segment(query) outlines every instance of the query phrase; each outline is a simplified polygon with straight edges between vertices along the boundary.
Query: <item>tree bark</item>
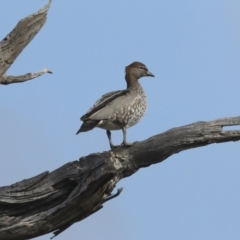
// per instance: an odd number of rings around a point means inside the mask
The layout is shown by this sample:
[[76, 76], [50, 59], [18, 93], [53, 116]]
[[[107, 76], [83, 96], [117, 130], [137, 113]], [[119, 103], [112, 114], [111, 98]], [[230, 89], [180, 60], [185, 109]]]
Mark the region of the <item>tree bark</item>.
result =
[[19, 76], [10, 76], [6, 75], [6, 71], [7, 71], [18, 56], [22, 51], [30, 42], [40, 30], [46, 22], [47, 16], [48, 11], [51, 4], [52, 0], [48, 1], [50, 2], [37, 12], [19, 21], [15, 28], [0, 42], [0, 83], [5, 85], [13, 83], [23, 82], [40, 76], [45, 73], [53, 73], [48, 68], [44, 68], [44, 69], [36, 73], [29, 73]]
[[141, 168], [150, 166], [152, 164], [159, 163], [171, 156], [182, 151], [215, 143], [234, 141], [240, 141], [240, 130], [223, 131], [223, 126], [229, 126], [240, 125], [240, 116], [238, 117], [225, 118], [207, 122], [198, 122], [188, 125], [171, 129], [161, 134], [156, 135], [144, 141], [135, 143], [134, 145], [128, 148], [120, 147], [113, 151], [109, 151], [100, 153], [95, 153], [66, 164], [52, 172], [45, 172], [30, 179], [24, 180], [9, 186], [0, 188], [0, 239], [9, 240], [30, 239], [54, 231], [55, 237], [74, 223], [82, 220], [99, 210], [103, 207], [103, 203], [118, 195], [122, 189], [118, 189], [117, 195], [110, 195], [116, 184], [123, 178], [128, 177]]

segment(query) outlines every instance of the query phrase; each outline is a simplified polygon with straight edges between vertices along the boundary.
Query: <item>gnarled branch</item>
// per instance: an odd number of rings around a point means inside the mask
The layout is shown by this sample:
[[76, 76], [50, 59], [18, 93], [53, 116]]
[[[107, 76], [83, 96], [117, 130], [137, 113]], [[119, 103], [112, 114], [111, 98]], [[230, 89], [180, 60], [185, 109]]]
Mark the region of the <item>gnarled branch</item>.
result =
[[120, 147], [115, 150], [101, 153], [95, 153], [85, 157], [82, 157], [77, 161], [70, 162], [52, 172], [46, 172], [30, 179], [24, 180], [10, 186], [0, 188], [0, 239], [10, 240], [11, 239], [27, 239], [36, 237], [54, 231], [54, 236], [56, 236], [74, 223], [82, 220], [99, 210], [103, 207], [103, 203], [112, 199], [111, 193], [120, 180], [133, 174], [140, 168], [149, 166], [152, 164], [159, 163], [171, 156], [182, 151], [215, 143], [234, 141], [240, 141], [240, 130], [234, 130], [224, 131], [223, 126], [229, 126], [240, 125], [240, 116], [238, 117], [225, 118], [207, 122], [198, 122], [188, 125], [171, 129], [161, 134], [156, 135], [144, 141], [135, 144], [129, 148]]
[[30, 42], [40, 30], [45, 23], [47, 18], [47, 14], [52, 1], [50, 0], [49, 3], [37, 12], [28, 16], [23, 19], [19, 21], [15, 28], [0, 42], [0, 84], [7, 84], [26, 81], [34, 78], [40, 76], [45, 73], [52, 73], [48, 68], [47, 72], [46, 69], [36, 73], [31, 74], [31, 73], [19, 76], [6, 76], [6, 72], [22, 51]]

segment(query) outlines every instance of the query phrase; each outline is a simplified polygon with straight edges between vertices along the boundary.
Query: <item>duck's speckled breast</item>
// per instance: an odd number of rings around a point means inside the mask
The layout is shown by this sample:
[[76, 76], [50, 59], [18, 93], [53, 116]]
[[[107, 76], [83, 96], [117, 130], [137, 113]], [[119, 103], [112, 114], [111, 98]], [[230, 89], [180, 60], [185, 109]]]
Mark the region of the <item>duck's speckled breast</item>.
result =
[[130, 127], [138, 123], [144, 115], [146, 111], [147, 107], [147, 101], [145, 93], [141, 86], [139, 86], [135, 100], [128, 106], [128, 109], [126, 119], [126, 123], [127, 127]]
[[112, 130], [117, 130], [122, 129], [123, 125], [124, 126], [128, 128], [138, 123], [144, 115], [146, 111], [147, 107], [147, 101], [145, 93], [143, 89], [140, 84], [139, 84], [136, 90], [135, 88], [132, 95], [136, 96], [129, 102], [125, 102], [122, 106], [120, 106], [118, 110], [111, 115], [110, 114], [109, 119], [106, 119], [99, 122], [98, 127], [105, 129]]

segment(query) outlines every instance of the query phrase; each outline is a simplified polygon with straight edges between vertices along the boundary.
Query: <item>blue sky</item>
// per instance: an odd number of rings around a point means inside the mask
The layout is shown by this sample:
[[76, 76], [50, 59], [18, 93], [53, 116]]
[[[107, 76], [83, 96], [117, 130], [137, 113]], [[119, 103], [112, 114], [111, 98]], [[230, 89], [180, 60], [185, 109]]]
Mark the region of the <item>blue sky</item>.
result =
[[[104, 130], [98, 129], [75, 136], [80, 124], [79, 119], [98, 98], [106, 92], [125, 88], [124, 67], [134, 61], [141, 61], [155, 74], [155, 78], [142, 78], [141, 82], [147, 94], [149, 107], [145, 116], [139, 124], [128, 130], [128, 141], [139, 141], [172, 128], [198, 121], [206, 121], [224, 117], [239, 116], [240, 63], [240, 2], [236, 0], [212, 0], [158, 1], [154, 0], [108, 1], [60, 1], [54, 0], [50, 10], [47, 23], [17, 59], [8, 72], [11, 76], [37, 71], [46, 66], [53, 70], [53, 75], [48, 74], [29, 82], [0, 87], [1, 131], [0, 157], [1, 161], [0, 176], [0, 185], [5, 186], [36, 175], [47, 170], [51, 171], [68, 162], [91, 153], [109, 150], [108, 141]], [[74, 240], [80, 239], [95, 240], [102, 239], [129, 240], [162, 239], [167, 240], [240, 239], [240, 180], [240, 142], [216, 144], [179, 153], [171, 157], [162, 163], [140, 170], [134, 175], [119, 182], [118, 187], [125, 188], [119, 197], [106, 203], [103, 209], [81, 222], [75, 224], [59, 236], [59, 240], [69, 239]], [[44, 0], [34, 0], [9, 1], [3, 0], [1, 6], [1, 23], [0, 39], [4, 38], [13, 28], [20, 19], [36, 11], [48, 2]], [[122, 142], [122, 132], [113, 132], [113, 140], [115, 144]], [[52, 234], [35, 238], [41, 240], [49, 239]]]

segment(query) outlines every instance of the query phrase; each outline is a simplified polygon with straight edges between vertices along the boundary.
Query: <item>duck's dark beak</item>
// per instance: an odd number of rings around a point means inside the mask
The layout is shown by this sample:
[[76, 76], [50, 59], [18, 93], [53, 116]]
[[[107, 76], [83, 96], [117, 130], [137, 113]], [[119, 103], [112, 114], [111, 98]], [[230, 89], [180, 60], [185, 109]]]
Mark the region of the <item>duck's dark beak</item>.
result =
[[154, 74], [152, 74], [149, 70], [146, 75], [147, 76], [155, 77]]

